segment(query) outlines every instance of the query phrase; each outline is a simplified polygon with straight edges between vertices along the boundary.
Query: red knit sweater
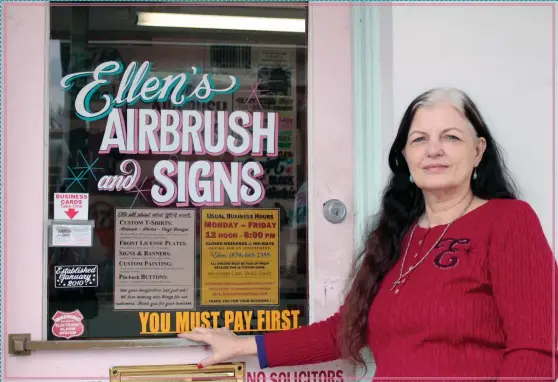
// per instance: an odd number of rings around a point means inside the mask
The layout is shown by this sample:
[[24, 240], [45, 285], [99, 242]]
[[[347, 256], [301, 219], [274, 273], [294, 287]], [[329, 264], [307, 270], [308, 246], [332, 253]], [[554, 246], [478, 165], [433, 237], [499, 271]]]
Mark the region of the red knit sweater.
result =
[[[390, 289], [400, 273], [402, 258], [386, 276], [369, 311], [367, 342], [374, 356], [376, 367], [375, 378], [391, 379], [421, 377], [474, 378], [482, 377], [497, 380], [504, 377], [514, 377], [526, 381], [532, 378], [546, 377], [548, 381], [555, 381], [555, 336], [556, 312], [554, 279], [557, 273], [556, 261], [544, 235], [538, 218], [527, 203], [515, 200], [492, 200], [455, 221], [446, 233], [441, 243], [406, 280], [398, 293]], [[341, 355], [337, 338], [341, 321], [340, 315], [336, 314], [326, 320], [294, 330], [266, 334], [259, 342], [260, 361], [264, 355], [264, 365], [272, 367], [319, 363], [339, 359]], [[409, 248], [405, 269], [415, 264], [438, 239], [445, 226], [428, 229], [417, 228]], [[403, 244], [403, 252], [409, 240], [409, 235]]]

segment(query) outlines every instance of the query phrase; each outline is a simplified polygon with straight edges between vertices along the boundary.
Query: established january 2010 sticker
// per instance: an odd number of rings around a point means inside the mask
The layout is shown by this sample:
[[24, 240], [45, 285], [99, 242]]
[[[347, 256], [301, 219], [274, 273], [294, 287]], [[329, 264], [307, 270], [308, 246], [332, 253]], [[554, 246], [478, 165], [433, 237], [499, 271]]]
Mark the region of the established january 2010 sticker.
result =
[[51, 330], [54, 336], [68, 339], [79, 336], [83, 335], [85, 329], [82, 321], [84, 317], [79, 310], [75, 310], [70, 312], [57, 311], [52, 318], [54, 322]]
[[98, 265], [63, 265], [61, 266], [55, 266], [55, 288], [69, 288], [92, 287], [98, 287]]

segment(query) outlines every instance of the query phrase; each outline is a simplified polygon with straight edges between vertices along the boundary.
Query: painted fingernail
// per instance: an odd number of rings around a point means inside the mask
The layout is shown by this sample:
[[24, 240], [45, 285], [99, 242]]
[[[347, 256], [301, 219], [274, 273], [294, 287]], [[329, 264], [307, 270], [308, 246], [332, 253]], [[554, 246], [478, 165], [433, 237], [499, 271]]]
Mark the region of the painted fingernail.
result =
[[201, 364], [199, 364], [197, 365], [198, 369], [202, 369], [203, 367], [203, 365]]

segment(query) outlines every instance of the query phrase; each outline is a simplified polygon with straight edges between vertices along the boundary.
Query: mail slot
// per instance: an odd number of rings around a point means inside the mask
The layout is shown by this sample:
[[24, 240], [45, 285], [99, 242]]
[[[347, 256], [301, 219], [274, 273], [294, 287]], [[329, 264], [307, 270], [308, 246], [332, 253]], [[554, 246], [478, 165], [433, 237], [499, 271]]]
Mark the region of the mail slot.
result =
[[197, 368], [197, 365], [151, 365], [129, 366], [120, 366], [112, 367], [109, 372], [110, 378], [110, 382], [121, 382], [125, 381], [132, 382], [195, 382], [199, 381], [208, 382], [243, 382], [245, 373], [245, 363], [231, 363], [208, 366], [202, 370]]

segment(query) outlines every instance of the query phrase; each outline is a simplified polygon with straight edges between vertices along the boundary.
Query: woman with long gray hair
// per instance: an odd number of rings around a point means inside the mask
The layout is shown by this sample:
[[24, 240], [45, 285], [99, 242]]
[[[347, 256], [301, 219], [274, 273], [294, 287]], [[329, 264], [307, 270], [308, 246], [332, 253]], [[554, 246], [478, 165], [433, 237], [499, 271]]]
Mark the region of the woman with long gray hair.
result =
[[498, 147], [478, 109], [466, 94], [457, 89], [433, 89], [417, 97], [406, 110], [389, 154], [389, 163], [392, 174], [383, 196], [382, 205], [349, 281], [349, 291], [339, 312], [327, 319], [301, 328], [251, 337], [238, 337], [227, 329], [198, 328], [178, 336], [209, 344], [214, 354], [201, 362], [200, 367], [228, 360], [237, 356], [258, 355], [261, 368], [319, 363], [343, 358], [362, 363], [361, 350], [368, 345], [374, 355], [376, 366], [375, 378], [490, 378], [543, 378], [554, 381], [556, 339], [553, 332], [556, 322], [554, 277], [557, 273], [556, 261], [535, 213], [528, 203], [518, 200]]

